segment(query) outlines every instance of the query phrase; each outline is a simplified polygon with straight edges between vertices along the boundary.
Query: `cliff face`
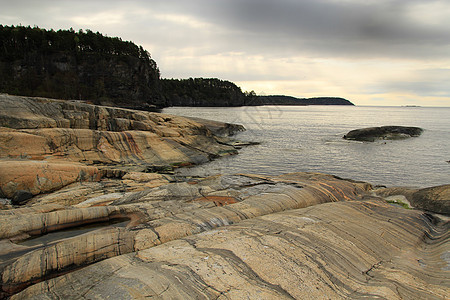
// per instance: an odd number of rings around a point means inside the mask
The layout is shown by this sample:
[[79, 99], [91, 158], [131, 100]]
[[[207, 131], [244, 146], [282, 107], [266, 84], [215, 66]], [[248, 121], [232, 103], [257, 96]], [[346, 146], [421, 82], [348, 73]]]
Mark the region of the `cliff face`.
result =
[[0, 36], [3, 47], [0, 47], [0, 91], [19, 95], [48, 97], [62, 99], [78, 99], [89, 100], [96, 104], [112, 105], [131, 108], [146, 109], [165, 106], [161, 96], [159, 77], [159, 71], [155, 62], [145, 50], [129, 42], [124, 42], [119, 39], [105, 37], [98, 33], [65, 31], [48, 31], [37, 28], [18, 27], [14, 28], [0, 26]]
[[157, 75], [148, 63], [137, 58], [129, 57], [120, 58], [112, 56], [100, 58], [96, 55], [86, 55], [82, 57], [73, 56], [69, 54], [59, 53], [47, 55], [41, 55], [37, 53], [32, 53], [24, 59], [1, 63], [0, 67], [2, 79], [2, 91], [30, 96], [38, 96], [65, 99], [86, 99], [98, 104], [113, 105], [132, 108], [151, 109], [152, 105], [163, 106], [159, 89], [159, 83]]

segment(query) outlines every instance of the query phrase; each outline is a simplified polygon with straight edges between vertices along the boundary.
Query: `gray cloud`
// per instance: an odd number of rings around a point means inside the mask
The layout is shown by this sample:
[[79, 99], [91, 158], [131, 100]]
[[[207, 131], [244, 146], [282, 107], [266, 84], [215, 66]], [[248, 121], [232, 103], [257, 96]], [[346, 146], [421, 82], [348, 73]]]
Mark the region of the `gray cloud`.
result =
[[[368, 94], [384, 92], [412, 93], [420, 96], [450, 97], [447, 81], [450, 56], [450, 4], [448, 0], [208, 0], [102, 0], [56, 1], [0, 0], [0, 24], [13, 25], [18, 24], [57, 29], [89, 29], [136, 42], [151, 52], [161, 68], [162, 74], [170, 77], [211, 76], [232, 80], [257, 81], [293, 80], [300, 82], [306, 77], [311, 81], [323, 82], [323, 90], [342, 84], [348, 84], [345, 78], [354, 79], [355, 74], [343, 78], [344, 73], [363, 71], [373, 73], [361, 86], [349, 86], [348, 90], [358, 90]], [[383, 80], [383, 73], [388, 69], [371, 70], [369, 66], [377, 60], [392, 64], [392, 69], [414, 70], [413, 64], [417, 65], [414, 77]], [[326, 60], [339, 61], [339, 66], [327, 65]], [[359, 69], [354, 67], [359, 61], [363, 67]], [[340, 74], [330, 74], [331, 68]], [[378, 80], [370, 86], [370, 79]], [[312, 58], [310, 67], [306, 61]], [[293, 57], [293, 63], [286, 62]], [[408, 65], [402, 69], [403, 62]]]
[[[410, 7], [420, 1], [378, 1], [374, 2], [362, 1], [327, 1], [321, 0], [299, 1], [246, 0], [210, 1], [195, 0], [187, 2], [167, 1], [167, 8], [161, 1], [160, 10], [176, 11], [190, 15], [201, 20], [221, 26], [221, 30], [217, 32], [218, 44], [222, 47], [255, 52], [268, 53], [278, 50], [277, 54], [301, 52], [310, 52], [322, 55], [377, 57], [381, 56], [412, 57], [443, 56], [448, 55], [450, 44], [449, 30], [450, 24], [431, 25], [418, 22], [410, 16]], [[437, 1], [428, 1], [430, 4]]]
[[424, 70], [417, 70], [409, 80], [398, 80], [382, 83], [384, 84], [372, 87], [373, 90], [380, 91], [384, 90], [388, 92], [406, 92], [424, 97], [429, 96], [446, 98], [450, 99], [450, 86], [447, 84], [450, 77], [450, 69], [428, 69]]
[[[70, 24], [77, 18], [103, 11], [116, 12], [123, 11], [124, 18], [121, 24], [94, 24], [100, 30], [106, 27], [110, 35], [126, 35], [143, 41], [152, 39], [162, 47], [174, 47], [195, 46], [202, 54], [232, 51], [241, 51], [249, 54], [282, 55], [289, 56], [297, 53], [321, 56], [328, 55], [342, 57], [414, 57], [419, 58], [450, 55], [450, 23], [433, 25], [422, 23], [411, 17], [411, 7], [421, 2], [416, 0], [370, 1], [304, 0], [230, 0], [224, 1], [194, 0], [186, 1], [182, 0], [82, 1], [24, 1], [16, 0], [1, 5], [7, 10], [0, 14], [0, 18], [7, 20], [8, 11], [31, 25], [63, 24], [68, 28], [82, 24]], [[170, 14], [188, 17], [214, 26], [214, 28], [190, 28], [173, 20], [165, 20], [157, 17], [164, 14]], [[429, 0], [426, 4], [445, 3], [437, 0]], [[423, 15], [424, 20], [430, 16]]]

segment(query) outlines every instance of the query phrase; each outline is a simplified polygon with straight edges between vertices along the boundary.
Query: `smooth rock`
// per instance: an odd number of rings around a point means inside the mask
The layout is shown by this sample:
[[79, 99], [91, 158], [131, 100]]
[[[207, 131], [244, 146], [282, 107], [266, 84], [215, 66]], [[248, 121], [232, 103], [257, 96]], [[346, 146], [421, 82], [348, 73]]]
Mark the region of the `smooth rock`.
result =
[[[326, 175], [308, 173], [310, 174], [294, 174], [275, 177], [266, 176], [242, 175], [213, 176], [199, 181], [195, 184], [175, 183], [127, 195], [111, 203], [113, 205], [66, 209], [40, 213], [34, 212], [8, 216], [0, 220], [0, 233], [2, 238], [17, 241], [29, 237], [67, 229], [75, 229], [79, 226], [117, 219], [130, 219], [127, 228], [119, 229], [119, 235], [109, 229], [101, 229], [62, 240], [57, 240], [37, 248], [32, 248], [18, 256], [1, 258], [0, 262], [4, 265], [2, 273], [2, 290], [7, 295], [15, 293], [31, 284], [107, 258], [112, 256], [150, 248], [170, 241], [268, 214], [334, 201], [345, 201], [358, 199], [364, 193], [367, 186]], [[89, 240], [94, 244], [87, 247]], [[101, 242], [95, 242], [101, 236]]]
[[[20, 190], [36, 195], [60, 189], [77, 181], [99, 181], [99, 176], [122, 178], [126, 173], [148, 171], [155, 169], [173, 169], [177, 167], [204, 163], [218, 157], [238, 153], [233, 145], [222, 143], [206, 125], [187, 118], [143, 111], [93, 105], [80, 101], [68, 101], [40, 98], [23, 97], [0, 94], [0, 178], [0, 196], [11, 198]], [[214, 124], [211, 128], [218, 132], [224, 132], [228, 135], [243, 130], [243, 126], [204, 120], [205, 124]], [[156, 186], [165, 183], [164, 179], [147, 181], [146, 187]], [[133, 184], [134, 179], [129, 176], [124, 184]]]
[[432, 225], [423, 212], [392, 207], [379, 199], [362, 202], [356, 201], [322, 204], [307, 208], [287, 211], [263, 216], [167, 243], [149, 249], [111, 258], [63, 276], [36, 284], [16, 295], [11, 299], [102, 298], [125, 299], [151, 297], [173, 299], [209, 299], [213, 298], [242, 299], [338, 299], [361, 298], [406, 299], [445, 299], [450, 293], [450, 280], [448, 274], [448, 264], [442, 257], [448, 247], [448, 231], [444, 230], [445, 224]]
[[245, 131], [245, 129], [242, 125], [227, 123], [204, 119], [191, 117], [190, 119], [194, 120], [199, 123], [204, 125], [215, 134], [219, 136], [223, 136], [225, 137], [234, 135], [236, 132]]
[[439, 186], [420, 189], [415, 189], [399, 187], [388, 188], [376, 190], [375, 191], [376, 194], [383, 197], [388, 197], [394, 195], [404, 195], [413, 207], [419, 209], [445, 215], [450, 215], [450, 184], [448, 185], [443, 185]]
[[437, 213], [442, 214], [450, 215], [450, 184], [440, 186], [421, 189], [412, 194], [411, 201], [412, 205], [417, 208]]
[[392, 126], [383, 126], [381, 127], [373, 127], [353, 130], [347, 133], [343, 138], [348, 140], [367, 141], [372, 142], [376, 140], [381, 139], [388, 140], [401, 139], [420, 136], [423, 131], [423, 129], [416, 127]]
[[17, 197], [18, 190], [23, 194], [26, 192], [32, 195], [53, 191], [61, 188], [71, 183], [79, 181], [98, 181], [101, 177], [101, 172], [95, 167], [85, 165], [77, 163], [62, 163], [64, 162], [53, 163], [42, 161], [20, 160], [21, 161], [0, 160], [0, 188], [2, 192], [6, 197], [11, 198]]
[[[0, 196], [24, 201], [26, 205], [13, 209], [7, 200], [0, 211], [0, 298], [25, 299], [133, 299], [150, 297], [176, 299], [222, 298], [301, 299], [333, 298], [441, 299], [450, 294], [448, 216], [448, 185], [419, 190], [403, 188], [374, 189], [370, 184], [318, 173], [295, 173], [276, 176], [248, 174], [224, 175], [189, 179], [160, 174], [147, 173], [156, 169], [169, 171], [179, 167], [205, 162], [213, 158], [234, 153], [240, 145], [216, 134], [226, 135], [240, 127], [217, 122], [199, 121], [168, 115], [92, 105], [86, 103], [0, 95], [0, 145]], [[393, 197], [409, 202], [417, 209], [407, 209], [389, 204]]]

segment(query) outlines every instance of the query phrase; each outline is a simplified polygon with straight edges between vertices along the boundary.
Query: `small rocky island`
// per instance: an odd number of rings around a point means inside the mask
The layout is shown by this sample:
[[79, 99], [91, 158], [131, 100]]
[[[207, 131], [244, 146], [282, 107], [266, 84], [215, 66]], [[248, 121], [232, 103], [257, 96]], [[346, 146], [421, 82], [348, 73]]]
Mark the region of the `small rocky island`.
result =
[[138, 299], [146, 297], [188, 299], [239, 299], [246, 298], [279, 299], [332, 298], [445, 299], [450, 293], [449, 231], [450, 185], [422, 189], [374, 187], [370, 184], [318, 173], [294, 173], [277, 176], [265, 176], [254, 174], [218, 175], [205, 178], [180, 178], [171, 173], [174, 168], [203, 163], [222, 156], [236, 154], [236, 144], [228, 136], [245, 129], [242, 126], [135, 110], [94, 105], [83, 102], [11, 96], [1, 93], [0, 98], [0, 212], [0, 298], [23, 299]]
[[394, 126], [382, 126], [380, 127], [372, 127], [360, 129], [353, 130], [347, 133], [343, 138], [348, 140], [365, 141], [372, 142], [378, 140], [394, 140], [420, 136], [424, 129], [416, 127]]

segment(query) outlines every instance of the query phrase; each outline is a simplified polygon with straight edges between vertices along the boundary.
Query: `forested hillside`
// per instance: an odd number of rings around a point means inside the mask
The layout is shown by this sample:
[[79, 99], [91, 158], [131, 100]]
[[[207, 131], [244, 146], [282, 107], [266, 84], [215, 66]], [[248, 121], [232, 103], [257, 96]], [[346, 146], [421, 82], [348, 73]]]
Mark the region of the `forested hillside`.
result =
[[191, 78], [187, 79], [163, 79], [161, 82], [163, 94], [166, 100], [165, 102], [170, 106], [242, 106], [247, 104], [248, 99], [238, 86], [231, 82], [222, 80], [215, 78]]
[[170, 106], [208, 106], [281, 105], [353, 105], [350, 101], [340, 98], [327, 97], [306, 99], [287, 96], [257, 96], [253, 91], [243, 93], [240, 87], [229, 81], [212, 78], [160, 79], [160, 72], [155, 61], [151, 57], [149, 52], [131, 42], [115, 37], [107, 37], [98, 32], [66, 30], [47, 30], [36, 27], [12, 26], [0, 26], [0, 92], [16, 95], [48, 97], [48, 98], [88, 100], [95, 104], [108, 105], [148, 110]]
[[37, 96], [65, 99], [78, 99], [89, 100], [97, 104], [106, 104], [136, 108], [150, 108], [154, 106], [165, 107], [160, 88], [160, 74], [156, 63], [147, 51], [131, 42], [124, 41], [116, 37], [112, 38], [90, 31], [58, 30], [58, 31], [19, 26], [0, 26], [0, 91], [16, 95]]
[[259, 105], [354, 105], [353, 103], [346, 99], [338, 97], [325, 97], [303, 98], [298, 98], [290, 96], [276, 95], [271, 96], [258, 96], [255, 102]]

